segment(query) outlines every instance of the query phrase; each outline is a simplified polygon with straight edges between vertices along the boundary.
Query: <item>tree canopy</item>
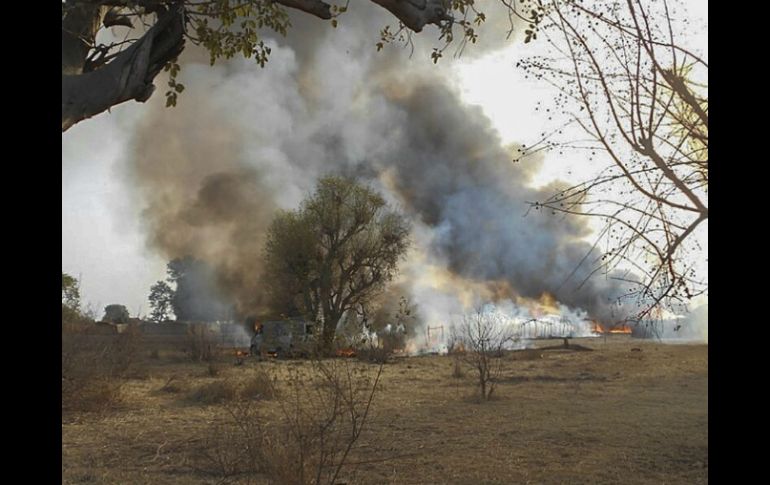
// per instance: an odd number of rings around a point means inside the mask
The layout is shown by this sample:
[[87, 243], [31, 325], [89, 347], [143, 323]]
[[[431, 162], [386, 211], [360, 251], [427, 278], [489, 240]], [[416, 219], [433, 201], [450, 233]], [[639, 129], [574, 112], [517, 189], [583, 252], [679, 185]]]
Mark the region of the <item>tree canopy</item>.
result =
[[113, 323], [118, 324], [124, 324], [129, 322], [130, 315], [127, 309], [124, 305], [118, 304], [112, 304], [105, 307], [105, 313], [102, 319], [104, 321]]
[[80, 306], [80, 282], [72, 276], [66, 273], [62, 272], [62, 305], [72, 310], [79, 310]]
[[152, 310], [150, 317], [152, 321], [160, 322], [167, 319], [172, 308], [173, 298], [175, 293], [169, 285], [164, 281], [159, 281], [150, 288], [149, 300]]
[[351, 178], [328, 176], [319, 181], [314, 193], [307, 198], [298, 210], [280, 213], [269, 228], [265, 251], [265, 281], [275, 309], [288, 313], [297, 313], [311, 320], [322, 322], [321, 347], [324, 352], [330, 352], [339, 320], [348, 312], [353, 312], [383, 290], [396, 274], [398, 263], [408, 248], [410, 227], [403, 215], [389, 208], [384, 199], [371, 188], [359, 184]]
[[80, 283], [78, 279], [66, 273], [62, 272], [62, 322], [68, 322], [77, 320], [82, 316], [81, 311], [81, 306]]
[[[263, 40], [263, 33], [267, 30], [286, 36], [291, 26], [287, 9], [303, 12], [329, 22], [336, 28], [338, 17], [347, 11], [347, 5], [333, 5], [320, 0], [64, 0], [62, 4], [62, 131], [113, 106], [131, 100], [146, 102], [155, 90], [153, 80], [163, 69], [170, 74], [167, 105], [173, 105], [185, 86], [175, 80], [180, 68], [177, 59], [184, 49], [186, 41], [202, 46], [209, 52], [211, 63], [238, 55], [254, 59], [258, 65], [265, 66], [271, 49]], [[403, 32], [421, 32], [426, 25], [437, 25], [443, 47], [434, 48], [432, 55], [434, 62], [440, 58], [444, 48], [452, 42], [459, 31], [462, 42], [476, 42], [476, 29], [485, 19], [485, 14], [477, 9], [473, 0], [370, 0], [391, 13], [399, 23], [395, 30], [385, 25], [380, 34], [379, 50], [386, 43], [403, 38]], [[515, 16], [533, 22], [527, 6], [535, 2], [523, 0], [518, 8], [516, 1], [499, 0]], [[123, 40], [104, 43], [97, 40], [100, 30], [113, 27], [129, 28]]]

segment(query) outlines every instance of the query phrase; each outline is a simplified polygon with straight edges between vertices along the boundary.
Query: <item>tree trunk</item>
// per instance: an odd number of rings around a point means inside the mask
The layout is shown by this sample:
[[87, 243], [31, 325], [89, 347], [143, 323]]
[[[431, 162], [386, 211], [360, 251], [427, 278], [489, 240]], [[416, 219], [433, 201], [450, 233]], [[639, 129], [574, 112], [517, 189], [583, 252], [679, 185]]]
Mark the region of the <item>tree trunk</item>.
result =
[[332, 17], [330, 9], [330, 5], [320, 0], [274, 0], [278, 3], [288, 7], [300, 10], [318, 17], [322, 19], [329, 19]]
[[483, 370], [480, 373], [480, 389], [482, 401], [486, 399], [486, 381]]
[[[164, 66], [179, 55], [184, 47], [184, 31], [182, 11], [177, 8], [159, 15], [157, 23], [131, 46], [119, 54], [108, 64], [92, 72], [78, 73], [77, 69], [65, 68], [65, 46], [63, 42], [62, 99], [62, 132], [78, 122], [96, 115], [116, 105], [132, 99], [143, 102], [149, 98], [154, 90], [153, 80]], [[75, 62], [73, 53], [70, 49], [68, 62]], [[82, 21], [94, 21], [85, 16]]]
[[321, 351], [324, 356], [333, 356], [334, 347], [334, 338], [336, 334], [336, 329], [339, 319], [334, 317], [326, 318], [325, 316], [322, 332], [321, 347]]

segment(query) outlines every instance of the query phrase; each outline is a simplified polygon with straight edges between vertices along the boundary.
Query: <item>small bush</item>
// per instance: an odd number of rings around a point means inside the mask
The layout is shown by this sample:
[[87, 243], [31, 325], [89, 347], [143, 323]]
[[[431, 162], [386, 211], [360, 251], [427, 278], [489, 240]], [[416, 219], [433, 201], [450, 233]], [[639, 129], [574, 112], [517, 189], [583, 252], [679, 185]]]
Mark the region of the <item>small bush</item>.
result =
[[87, 386], [83, 386], [76, 395], [70, 395], [68, 401], [69, 409], [88, 412], [102, 412], [110, 409], [122, 401], [122, 383], [112, 381], [105, 379], [100, 379], [95, 381], [90, 382]]
[[463, 346], [464, 352], [456, 353], [477, 376], [479, 394], [482, 401], [490, 400], [495, 390], [497, 382], [504, 368], [503, 360], [505, 345], [511, 341], [513, 337], [509, 328], [502, 322], [499, 314], [488, 311], [480, 307], [474, 312], [465, 315], [458, 326], [451, 328], [453, 347]]
[[137, 333], [131, 330], [121, 334], [104, 334], [92, 321], [81, 315], [74, 316], [63, 314], [62, 329], [62, 411], [104, 411], [120, 401], [120, 391], [125, 379], [130, 373], [135, 362], [139, 343]]
[[[226, 420], [214, 422], [206, 440], [189, 451], [186, 463], [195, 470], [222, 477], [222, 484], [230, 477], [242, 474], [262, 474], [273, 483], [305, 485], [345, 483], [341, 478], [348, 459], [367, 423], [367, 419], [382, 370], [382, 364], [375, 373], [368, 365], [360, 372], [350, 361], [332, 359], [324, 362], [314, 361], [312, 371], [308, 374], [290, 368], [286, 379], [284, 392], [276, 397], [280, 414], [269, 418], [261, 412], [263, 408], [251, 400], [236, 400], [223, 404]], [[255, 377], [255, 387], [269, 384], [268, 374]]]
[[465, 376], [465, 372], [464, 372], [461, 360], [459, 358], [455, 357], [453, 361], [452, 367], [453, 365], [452, 377], [457, 379], [464, 378]]
[[356, 350], [356, 357], [361, 361], [375, 363], [386, 363], [392, 353], [389, 349], [382, 347], [369, 346], [367, 345]]
[[176, 376], [171, 376], [168, 380], [160, 389], [160, 391], [168, 393], [172, 393], [174, 394], [182, 392], [185, 388], [184, 384], [178, 380]]
[[201, 386], [190, 394], [189, 399], [194, 402], [206, 405], [220, 403], [233, 400], [236, 396], [236, 389], [234, 385], [228, 381], [222, 380], [218, 380]]
[[188, 329], [187, 340], [189, 356], [193, 361], [204, 362], [212, 361], [213, 351], [216, 345], [216, 339], [205, 325], [201, 324], [190, 324]]
[[276, 390], [273, 381], [268, 373], [260, 369], [257, 373], [252, 376], [246, 381], [241, 389], [240, 394], [241, 398], [257, 400], [255, 399], [272, 400], [276, 395]]

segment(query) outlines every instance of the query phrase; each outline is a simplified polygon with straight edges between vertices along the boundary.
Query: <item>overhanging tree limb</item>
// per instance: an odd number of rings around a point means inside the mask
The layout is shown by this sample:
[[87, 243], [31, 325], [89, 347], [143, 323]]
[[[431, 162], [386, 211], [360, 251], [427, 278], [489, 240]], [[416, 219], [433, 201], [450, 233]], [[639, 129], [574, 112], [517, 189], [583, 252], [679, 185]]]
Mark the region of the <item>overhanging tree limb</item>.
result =
[[389, 11], [395, 16], [408, 28], [416, 32], [421, 32], [425, 25], [431, 24], [440, 25], [441, 22], [448, 21], [452, 21], [453, 17], [448, 13], [446, 3], [442, 0], [371, 0]]
[[161, 14], [154, 26], [131, 46], [117, 55], [112, 61], [101, 68], [91, 72], [76, 74], [62, 73], [62, 132], [79, 121], [92, 117], [118, 104], [131, 100], [146, 101], [154, 90], [153, 80], [163, 67], [181, 53], [184, 47], [184, 36], [183, 13], [180, 7]]
[[[230, 58], [237, 54], [254, 59], [261, 67], [266, 63], [271, 48], [262, 40], [261, 31], [268, 29], [285, 36], [290, 23], [284, 6], [326, 20], [333, 19], [346, 11], [348, 6], [333, 5], [321, 0], [67, 0], [62, 3], [62, 131], [81, 121], [128, 100], [146, 101], [153, 92], [152, 79], [182, 52], [185, 39], [208, 49], [212, 65], [219, 58]], [[405, 29], [420, 33], [427, 24], [439, 26], [441, 40], [448, 45], [455, 37], [452, 31], [456, 26], [462, 29], [463, 42], [476, 40], [475, 26], [485, 21], [485, 15], [474, 7], [474, 0], [369, 0], [389, 11], [400, 23], [399, 33]], [[138, 39], [131, 39], [101, 45], [95, 41], [100, 28], [150, 26], [148, 19], [158, 14], [158, 21]], [[500, 0], [503, 5], [520, 19], [538, 23], [540, 18], [528, 18], [535, 0]], [[176, 69], [171, 69], [167, 105], [172, 106], [183, 86], [175, 81]], [[395, 41], [398, 37], [386, 27], [382, 30], [378, 50], [385, 43]], [[441, 55], [441, 50], [435, 48], [432, 57], [435, 63]], [[134, 43], [130, 49], [119, 51], [125, 43]], [[469, 11], [475, 14], [474, 20], [468, 18]]]
[[283, 5], [287, 7], [303, 11], [320, 18], [327, 20], [332, 17], [329, 4], [319, 0], [275, 0], [276, 3]]

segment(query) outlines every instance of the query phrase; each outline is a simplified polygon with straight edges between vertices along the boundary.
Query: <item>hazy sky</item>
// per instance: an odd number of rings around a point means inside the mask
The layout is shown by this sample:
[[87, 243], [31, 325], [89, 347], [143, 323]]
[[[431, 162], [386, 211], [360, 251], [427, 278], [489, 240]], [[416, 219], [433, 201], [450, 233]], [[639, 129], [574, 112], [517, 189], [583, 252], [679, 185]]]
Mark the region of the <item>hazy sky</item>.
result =
[[[142, 203], [134, 187], [128, 184], [126, 174], [127, 146], [137, 123], [151, 107], [164, 103], [163, 84], [157, 83], [159, 88], [147, 104], [129, 102], [74, 126], [62, 135], [62, 270], [80, 278], [83, 301], [92, 304], [99, 313], [107, 303], [124, 303], [132, 314], [150, 313], [146, 298], [152, 283], [165, 277], [165, 259], [146, 246], [146, 238], [141, 217]], [[535, 140], [547, 121], [534, 112], [535, 101], [550, 94], [548, 88], [523, 79], [523, 73], [514, 67], [519, 56], [533, 54], [532, 48], [524, 50], [522, 44], [510, 44], [505, 49], [489, 52], [481, 57], [468, 55], [459, 59], [445, 58], [440, 62], [466, 103], [480, 106], [505, 143], [528, 143]], [[547, 157], [532, 183], [537, 186], [566, 176], [565, 167], [579, 167], [586, 162], [579, 158]], [[691, 1], [687, 4], [692, 15], [701, 19], [703, 25], [707, 25], [707, 1]], [[704, 27], [703, 32], [692, 32], [707, 58], [707, 31]], [[697, 234], [707, 251], [707, 224]], [[371, 39], [362, 40], [372, 45], [378, 40], [374, 31]], [[412, 59], [408, 63], [419, 62], [429, 64], [430, 59]], [[266, 75], [256, 65], [253, 76]], [[433, 36], [433, 29], [426, 29], [422, 36]], [[573, 169], [573, 176], [579, 178], [582, 172]], [[249, 96], [244, 96], [242, 103], [249, 103]], [[268, 63], [267, 70], [277, 67]], [[182, 78], [182, 82], [189, 83], [194, 81]], [[186, 102], [183, 93], [180, 103]]]

